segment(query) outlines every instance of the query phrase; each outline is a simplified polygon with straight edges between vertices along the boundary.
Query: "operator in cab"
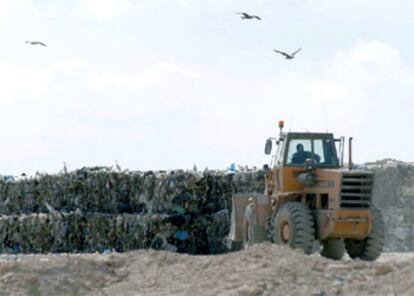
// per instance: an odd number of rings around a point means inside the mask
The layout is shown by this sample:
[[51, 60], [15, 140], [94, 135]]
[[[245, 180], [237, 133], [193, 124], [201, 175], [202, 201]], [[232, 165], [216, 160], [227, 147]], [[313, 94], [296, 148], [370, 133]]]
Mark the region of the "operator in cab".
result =
[[296, 149], [297, 151], [293, 154], [291, 163], [294, 164], [304, 164], [306, 161], [306, 159], [314, 159], [315, 163], [318, 164], [320, 163], [320, 156], [316, 154], [309, 151], [305, 151], [304, 149], [304, 145], [300, 143], [296, 145]]
[[304, 147], [303, 144], [299, 143], [296, 147], [297, 150], [298, 151], [293, 154], [292, 161], [291, 163], [294, 164], [303, 164], [308, 157], [309, 159], [308, 152], [304, 151]]

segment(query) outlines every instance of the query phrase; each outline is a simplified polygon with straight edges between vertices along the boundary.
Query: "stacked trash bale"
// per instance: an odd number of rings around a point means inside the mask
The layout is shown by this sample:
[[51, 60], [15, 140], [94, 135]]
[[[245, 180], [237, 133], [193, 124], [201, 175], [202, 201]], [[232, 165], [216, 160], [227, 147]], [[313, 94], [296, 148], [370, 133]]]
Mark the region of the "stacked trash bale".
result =
[[64, 172], [55, 175], [39, 174], [33, 177], [16, 180], [9, 178], [0, 179], [0, 253], [75, 252], [88, 252], [113, 250], [122, 251], [149, 247], [196, 254], [214, 254], [226, 251], [223, 240], [228, 232], [230, 222], [229, 215], [232, 193], [250, 191], [254, 188], [263, 193], [263, 171], [252, 171], [234, 175], [216, 171], [195, 172], [197, 171], [143, 172], [114, 171], [103, 167], [85, 168], [70, 173]]
[[381, 209], [384, 216], [386, 235], [386, 240], [385, 251], [414, 251], [414, 165], [390, 159], [384, 160], [366, 164], [365, 167], [370, 170], [375, 172], [375, 182], [373, 195], [375, 204]]

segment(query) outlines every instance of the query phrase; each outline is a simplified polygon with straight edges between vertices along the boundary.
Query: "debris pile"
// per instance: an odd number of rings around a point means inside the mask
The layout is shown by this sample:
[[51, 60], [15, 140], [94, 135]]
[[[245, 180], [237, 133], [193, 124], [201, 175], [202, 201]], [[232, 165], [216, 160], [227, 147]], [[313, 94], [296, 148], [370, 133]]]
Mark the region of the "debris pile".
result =
[[148, 248], [163, 249], [194, 254], [218, 254], [226, 251], [224, 239], [228, 232], [230, 221], [231, 196], [233, 192], [245, 192], [254, 189], [263, 192], [263, 171], [251, 171], [236, 175], [215, 171], [206, 171], [202, 173], [194, 171], [146, 172], [119, 172], [106, 168], [82, 168], [73, 172], [54, 175], [38, 174], [34, 177], [17, 180], [6, 179], [0, 180], [0, 253], [77, 252], [104, 252], [108, 250], [125, 251], [140, 248]]
[[270, 295], [321, 296], [344, 295], [348, 296], [373, 295], [401, 295], [414, 296], [414, 253], [384, 253], [375, 263], [345, 258], [340, 261], [334, 261], [317, 255], [305, 256], [302, 252], [268, 243], [261, 243], [241, 252], [224, 254], [220, 256], [191, 256], [164, 251], [142, 250], [121, 253], [101, 254], [96, 253], [80, 254], [40, 254], [35, 256], [22, 254], [0, 254], [0, 295], [123, 295], [127, 296], [138, 295], [152, 296], [169, 295]]

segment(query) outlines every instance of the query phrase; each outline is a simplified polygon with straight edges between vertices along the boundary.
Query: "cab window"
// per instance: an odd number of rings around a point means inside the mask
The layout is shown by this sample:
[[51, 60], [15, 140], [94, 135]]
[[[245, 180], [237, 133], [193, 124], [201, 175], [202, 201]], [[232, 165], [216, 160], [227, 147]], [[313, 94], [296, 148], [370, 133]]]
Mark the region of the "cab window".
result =
[[337, 165], [337, 161], [334, 149], [335, 146], [331, 139], [317, 139], [319, 140], [314, 140], [314, 146], [315, 154], [317, 154], [321, 157], [320, 162], [320, 164], [325, 165]]
[[320, 139], [316, 139], [318, 140], [314, 140], [314, 154], [318, 156], [317, 159], [317, 163], [325, 163], [324, 150], [324, 144], [322, 140]]
[[291, 139], [288, 146], [289, 149], [287, 155], [287, 165], [303, 165], [307, 159], [313, 159], [315, 164], [318, 166], [338, 166], [338, 161], [336, 157], [335, 146], [332, 139], [324, 138], [326, 139]]

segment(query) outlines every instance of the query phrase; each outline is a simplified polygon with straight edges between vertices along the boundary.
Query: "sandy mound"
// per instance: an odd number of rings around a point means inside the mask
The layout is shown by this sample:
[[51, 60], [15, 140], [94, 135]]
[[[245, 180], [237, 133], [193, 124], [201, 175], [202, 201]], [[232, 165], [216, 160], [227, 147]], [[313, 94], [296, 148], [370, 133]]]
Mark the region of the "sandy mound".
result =
[[299, 252], [266, 243], [245, 251], [215, 256], [192, 256], [160, 251], [145, 250], [126, 253], [69, 255], [0, 255], [0, 295], [54, 295], [58, 294], [73, 295], [321, 295], [414, 295], [414, 253], [394, 253], [385, 254], [376, 262], [353, 261], [349, 259], [334, 261], [323, 258], [318, 255], [306, 256]]

